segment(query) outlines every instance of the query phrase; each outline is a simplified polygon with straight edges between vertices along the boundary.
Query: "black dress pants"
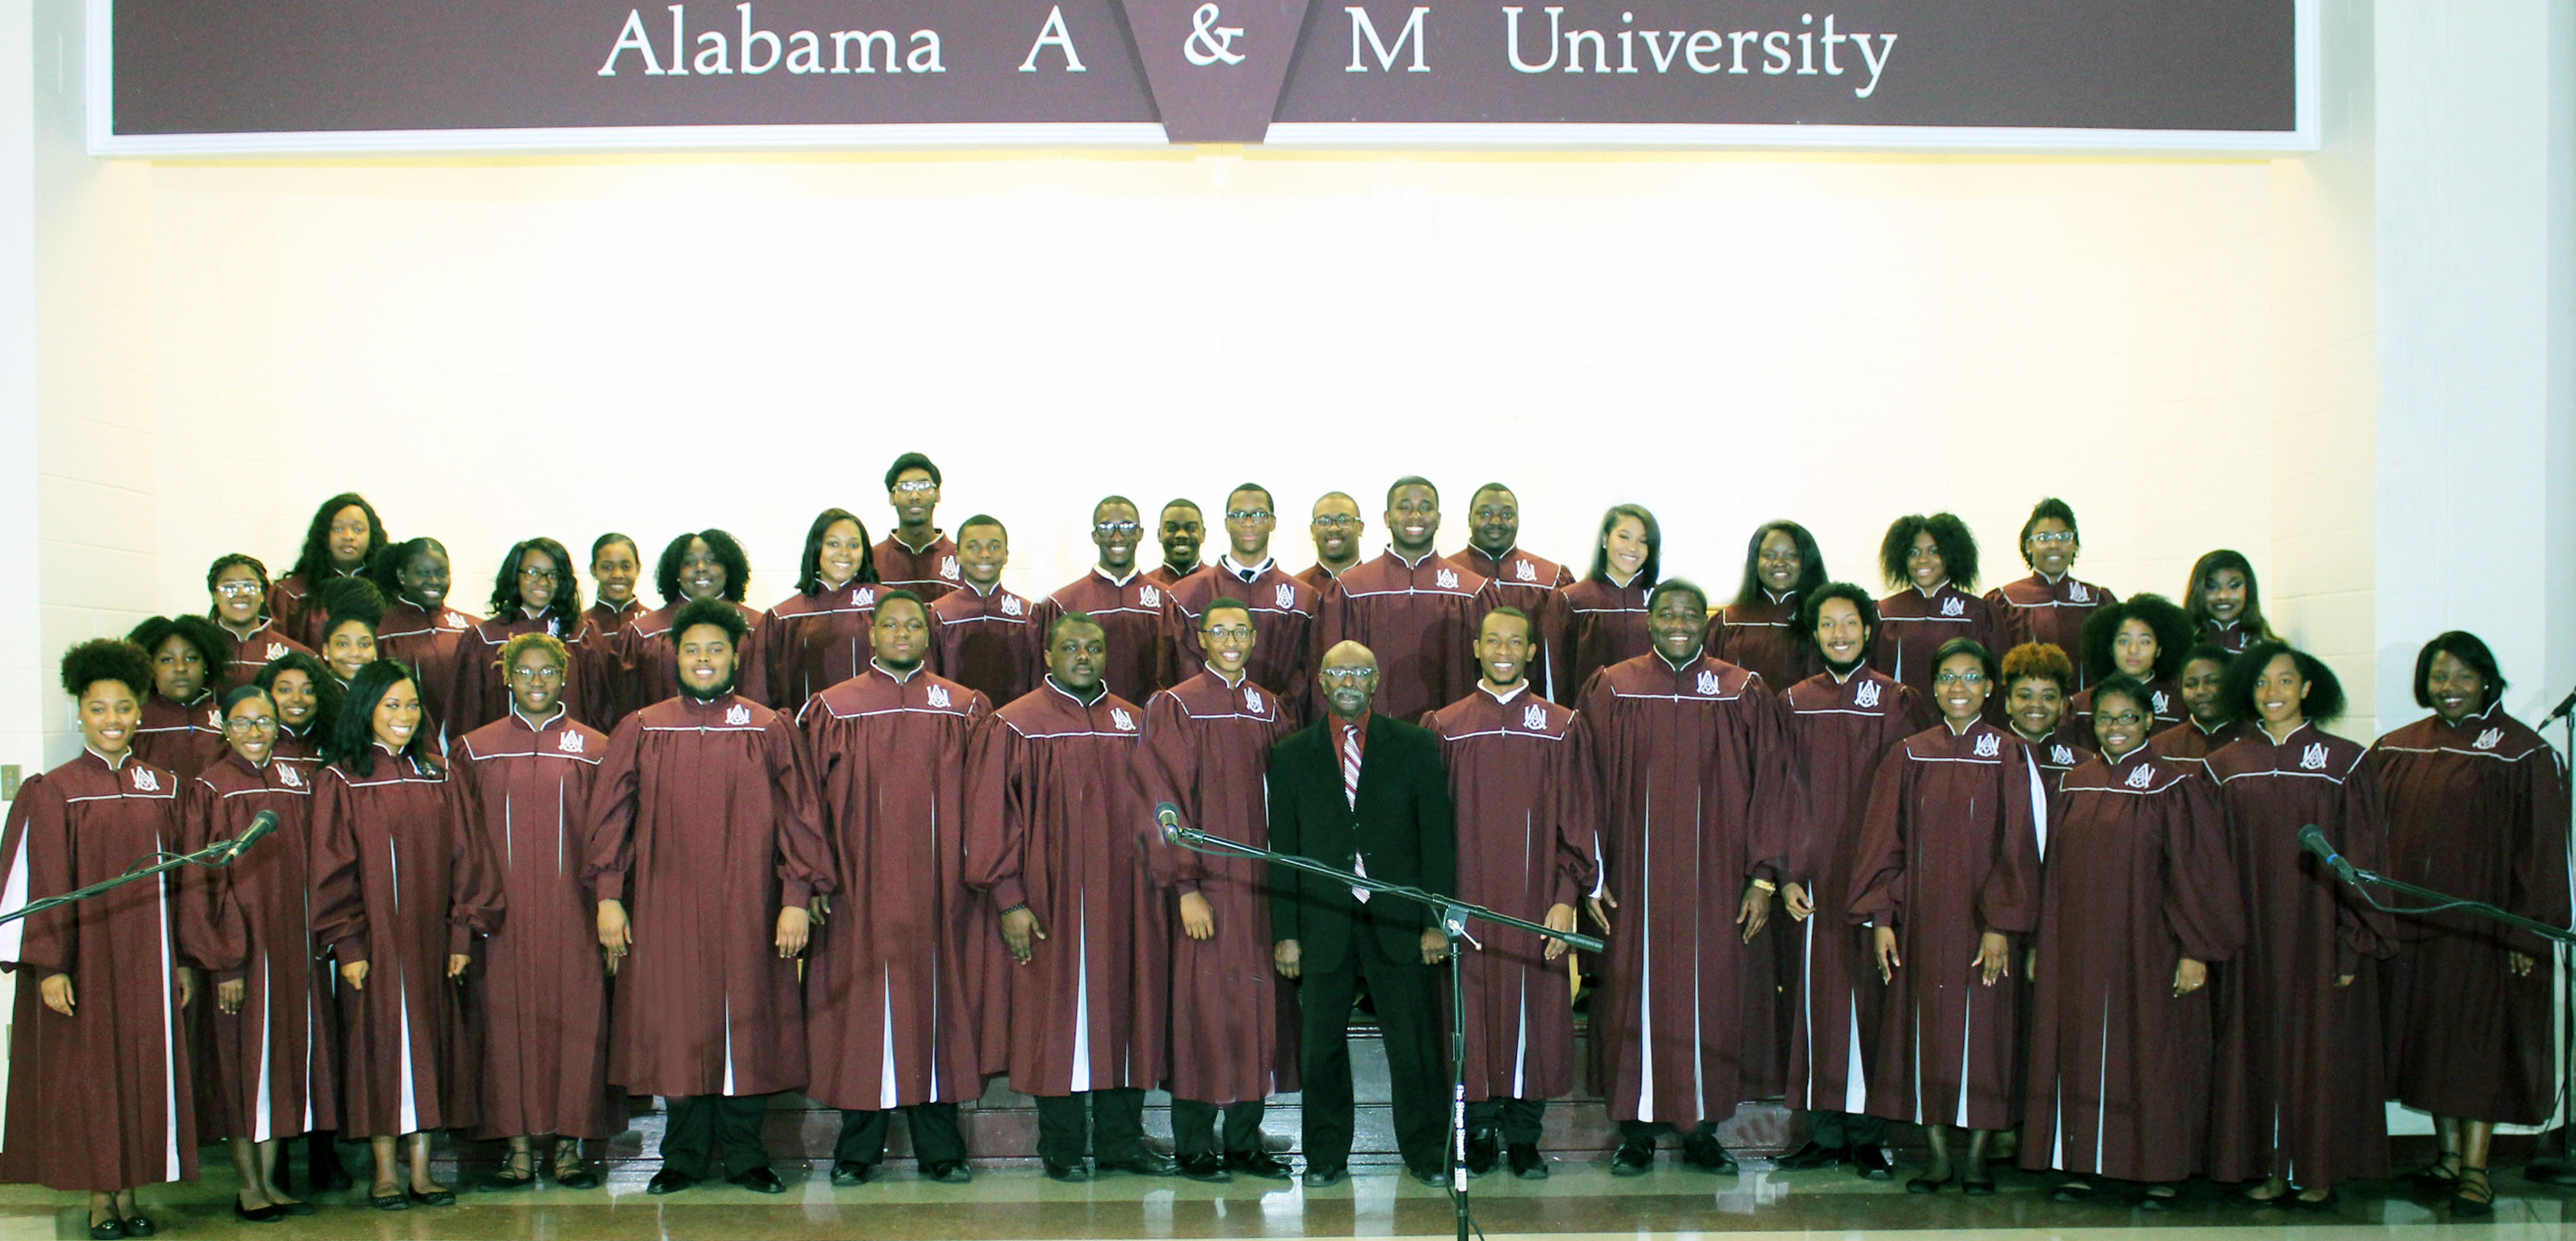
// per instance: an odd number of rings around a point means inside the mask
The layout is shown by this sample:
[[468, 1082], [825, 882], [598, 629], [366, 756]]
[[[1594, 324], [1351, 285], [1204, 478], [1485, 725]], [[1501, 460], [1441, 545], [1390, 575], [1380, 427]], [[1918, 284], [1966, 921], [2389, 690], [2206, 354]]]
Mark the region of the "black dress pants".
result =
[[1433, 1009], [1432, 967], [1423, 965], [1417, 952], [1400, 961], [1390, 959], [1372, 929], [1357, 925], [1344, 958], [1329, 970], [1304, 969], [1298, 986], [1302, 1012], [1303, 1148], [1309, 1169], [1346, 1165], [1353, 1139], [1354, 1107], [1347, 1030], [1355, 986], [1364, 977], [1374, 1000], [1390, 1068], [1394, 1125], [1400, 1151], [1407, 1165], [1420, 1170], [1447, 1167], [1446, 1076], [1441, 1067]]
[[[959, 1127], [957, 1105], [951, 1102], [929, 1102], [896, 1109], [905, 1113], [915, 1156], [922, 1165], [965, 1161], [966, 1151]], [[835, 1162], [875, 1164], [883, 1160], [892, 1110], [844, 1110], [835, 1152]]]
[[662, 1166], [697, 1179], [711, 1179], [715, 1159], [720, 1157], [726, 1175], [735, 1177], [770, 1164], [760, 1132], [769, 1099], [768, 1095], [668, 1097], [668, 1125], [661, 1146]]
[[[1262, 1126], [1266, 1103], [1258, 1099], [1241, 1101], [1223, 1106], [1175, 1097], [1170, 1110], [1176, 1157], [1185, 1159], [1203, 1154], [1248, 1154], [1262, 1151]], [[1221, 1147], [1216, 1123], [1221, 1109], [1224, 1121]]]
[[1075, 1164], [1084, 1157], [1086, 1135], [1093, 1158], [1109, 1162], [1129, 1162], [1144, 1157], [1143, 1089], [1102, 1089], [1063, 1096], [1039, 1096], [1034, 1099], [1039, 1120], [1038, 1151], [1042, 1159], [1059, 1164]]
[[1542, 1134], [1545, 1100], [1502, 1097], [1498, 1096], [1468, 1104], [1468, 1122], [1471, 1131], [1492, 1130], [1499, 1133], [1505, 1145], [1536, 1145]]

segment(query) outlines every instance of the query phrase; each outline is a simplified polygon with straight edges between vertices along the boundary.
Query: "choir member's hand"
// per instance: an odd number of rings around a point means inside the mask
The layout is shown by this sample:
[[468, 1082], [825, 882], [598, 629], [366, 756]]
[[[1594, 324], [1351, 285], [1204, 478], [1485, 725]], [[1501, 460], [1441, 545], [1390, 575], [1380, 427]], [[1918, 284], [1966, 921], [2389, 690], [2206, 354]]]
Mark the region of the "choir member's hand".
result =
[[799, 906], [788, 906], [781, 909], [777, 923], [775, 943], [780, 959], [791, 959], [802, 953], [807, 945], [810, 933], [810, 916], [806, 908]]
[[1023, 906], [1005, 912], [1001, 918], [1001, 929], [1009, 953], [1017, 963], [1025, 964], [1032, 958], [1035, 941], [1046, 940], [1047, 936], [1033, 912]]
[[362, 960], [343, 963], [340, 967], [340, 974], [345, 983], [354, 991], [363, 991], [369, 971], [368, 962]]
[[453, 953], [448, 955], [446, 977], [451, 980], [461, 979], [471, 964], [471, 954]]
[[1200, 892], [1193, 891], [1184, 893], [1179, 897], [1178, 908], [1183, 930], [1188, 937], [1195, 940], [1209, 940], [1215, 935], [1212, 906]]
[[1815, 908], [1811, 896], [1802, 884], [1793, 883], [1783, 884], [1781, 894], [1785, 908], [1794, 920], [1803, 921], [1813, 915]]
[[1773, 892], [1759, 885], [1748, 884], [1743, 897], [1736, 922], [1743, 927], [1743, 940], [1749, 944], [1767, 923]]
[[2005, 934], [1990, 931], [1982, 933], [1976, 963], [1984, 985], [1992, 986], [1999, 978], [2010, 977], [2009, 939]]
[[600, 943], [610, 959], [613, 973], [614, 962], [629, 951], [632, 941], [631, 926], [621, 901], [612, 899], [599, 901], [597, 915], [597, 929]]
[[218, 982], [216, 995], [219, 1011], [225, 1015], [238, 1015], [246, 997], [246, 979], [231, 979]]
[[181, 1008], [185, 1009], [191, 1004], [196, 992], [197, 975], [193, 968], [182, 966], [173, 971], [178, 990]]
[[1873, 927], [1873, 951], [1877, 968], [1883, 984], [1891, 982], [1894, 970], [1903, 966], [1899, 955], [1897, 935], [1891, 927]]
[[1423, 965], [1439, 964], [1447, 960], [1451, 946], [1447, 935], [1438, 928], [1425, 928], [1420, 935], [1419, 946]]
[[75, 1002], [72, 978], [66, 972], [46, 976], [41, 985], [42, 1000], [45, 1006], [60, 1015], [68, 1017], [74, 1016]]
[[[1551, 906], [1541, 923], [1552, 930], [1572, 933], [1577, 927], [1577, 915], [1573, 905], [1558, 903]], [[1551, 939], [1547, 943], [1544, 950], [1544, 959], [1551, 961], [1561, 958], [1568, 948], [1564, 941]]]
[[1298, 979], [1301, 975], [1301, 946], [1296, 939], [1279, 940], [1274, 947], [1274, 965], [1278, 973], [1289, 979]]
[[2510, 971], [2517, 977], [2528, 977], [2535, 964], [2535, 957], [2518, 952], [2508, 951], [2508, 963]]
[[819, 895], [812, 898], [809, 908], [811, 922], [815, 925], [820, 925], [827, 921], [830, 913], [830, 895]]
[[2188, 958], [2181, 958], [2178, 962], [2174, 980], [2174, 993], [2177, 997], [2190, 994], [2203, 988], [2207, 981], [2206, 963]]
[[1587, 899], [1587, 909], [1599, 929], [1606, 936], [1611, 930], [1611, 922], [1607, 911], [1618, 907], [1618, 903], [1612, 893], [1605, 887], [1598, 894]]

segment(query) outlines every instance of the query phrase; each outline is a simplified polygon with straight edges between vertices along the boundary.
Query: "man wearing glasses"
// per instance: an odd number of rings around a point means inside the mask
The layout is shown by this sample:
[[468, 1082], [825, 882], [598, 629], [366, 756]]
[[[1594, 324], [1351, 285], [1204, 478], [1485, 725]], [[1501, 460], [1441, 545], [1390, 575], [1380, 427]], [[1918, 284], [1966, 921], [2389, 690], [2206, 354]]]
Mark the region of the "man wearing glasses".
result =
[[1357, 502], [1345, 492], [1335, 491], [1322, 496], [1313, 507], [1310, 519], [1310, 530], [1319, 562], [1296, 575], [1319, 592], [1328, 588], [1335, 579], [1358, 563], [1364, 525]]
[[883, 587], [911, 591], [930, 604], [959, 587], [961, 575], [956, 544], [934, 525], [935, 509], [940, 499], [941, 473], [933, 461], [924, 454], [909, 451], [896, 459], [885, 475], [889, 501], [898, 516], [898, 526], [870, 550]]
[[1229, 549], [1213, 563], [1182, 579], [1167, 592], [1167, 642], [1184, 657], [1197, 648], [1200, 619], [1209, 602], [1223, 596], [1243, 601], [1260, 636], [1247, 669], [1252, 682], [1275, 692], [1292, 723], [1308, 719], [1315, 654], [1315, 627], [1322, 589], [1280, 568], [1268, 547], [1278, 521], [1270, 492], [1259, 484], [1246, 482], [1229, 493], [1223, 520]]
[[1107, 643], [1102, 675], [1110, 693], [1133, 704], [1171, 683], [1171, 645], [1165, 626], [1165, 588], [1137, 570], [1136, 555], [1144, 530], [1137, 505], [1126, 497], [1112, 495], [1097, 503], [1092, 515], [1092, 540], [1098, 552], [1094, 570], [1061, 588], [1039, 605], [1034, 623], [1039, 633], [1051, 633], [1056, 618], [1069, 613], [1088, 613], [1100, 627]]
[[1390, 543], [1384, 555], [1338, 575], [1322, 603], [1319, 643], [1327, 648], [1347, 640], [1371, 648], [1381, 669], [1376, 706], [1383, 714], [1410, 722], [1472, 691], [1479, 673], [1472, 650], [1483, 617], [1495, 604], [1491, 580], [1438, 555], [1434, 546], [1441, 519], [1438, 491], [1427, 479], [1406, 476], [1389, 489], [1386, 514]]

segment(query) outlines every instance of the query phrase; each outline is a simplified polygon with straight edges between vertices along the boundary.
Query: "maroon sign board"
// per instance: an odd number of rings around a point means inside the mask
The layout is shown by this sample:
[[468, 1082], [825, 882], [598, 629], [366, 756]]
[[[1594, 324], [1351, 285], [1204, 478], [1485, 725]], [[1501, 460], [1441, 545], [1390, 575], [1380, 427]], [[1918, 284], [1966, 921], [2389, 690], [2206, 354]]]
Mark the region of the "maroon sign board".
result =
[[1154, 0], [89, 0], [92, 149], [107, 154], [1245, 143], [1309, 146], [1508, 147], [1795, 147], [2286, 152], [2317, 145], [2317, 0]]

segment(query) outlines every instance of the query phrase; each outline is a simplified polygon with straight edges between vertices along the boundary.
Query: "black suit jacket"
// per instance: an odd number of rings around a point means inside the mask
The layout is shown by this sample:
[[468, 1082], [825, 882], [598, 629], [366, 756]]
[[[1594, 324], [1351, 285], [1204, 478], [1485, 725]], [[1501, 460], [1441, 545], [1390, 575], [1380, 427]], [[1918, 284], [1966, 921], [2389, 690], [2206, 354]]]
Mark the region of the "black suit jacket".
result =
[[[1270, 847], [1346, 871], [1363, 858], [1369, 877], [1449, 895], [1455, 892], [1454, 812], [1438, 738], [1426, 729], [1372, 713], [1368, 718], [1356, 808], [1346, 796], [1339, 754], [1340, 722], [1329, 716], [1274, 745], [1267, 774]], [[1303, 969], [1328, 970], [1342, 963], [1355, 933], [1375, 933], [1386, 954], [1398, 961], [1418, 961], [1420, 931], [1439, 922], [1436, 912], [1401, 898], [1379, 894], [1364, 905], [1354, 899], [1349, 885], [1281, 866], [1272, 867], [1273, 938], [1299, 940]]]

